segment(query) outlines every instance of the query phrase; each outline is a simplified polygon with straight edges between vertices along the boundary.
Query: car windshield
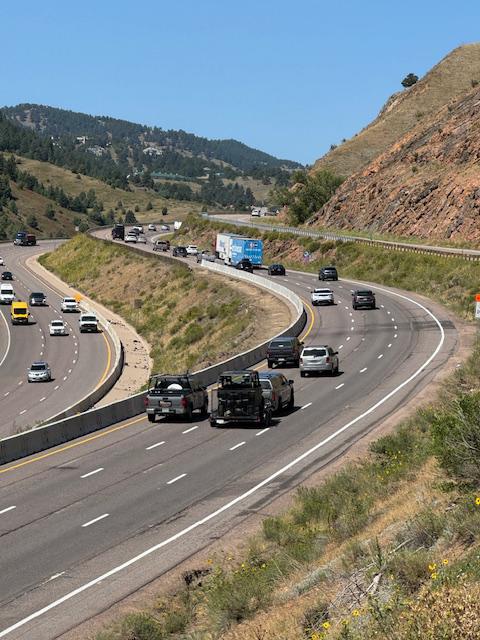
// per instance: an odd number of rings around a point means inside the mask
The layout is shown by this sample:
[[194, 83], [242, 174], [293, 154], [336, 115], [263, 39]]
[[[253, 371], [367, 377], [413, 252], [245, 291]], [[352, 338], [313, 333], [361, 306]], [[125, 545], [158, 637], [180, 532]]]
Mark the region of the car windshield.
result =
[[357, 291], [357, 295], [360, 296], [370, 296], [372, 295], [372, 291], [365, 290], [363, 291]]
[[319, 294], [330, 294], [332, 293], [331, 290], [327, 289], [316, 289], [315, 288], [314, 293]]
[[64, 302], [67, 303], [76, 303], [76, 300], [73, 298], [64, 298]]
[[271, 384], [269, 380], [261, 379], [260, 382], [262, 389], [269, 390], [271, 389]]
[[31, 371], [42, 371], [46, 370], [47, 366], [46, 364], [42, 363], [33, 363], [31, 367]]
[[325, 356], [327, 355], [327, 351], [325, 349], [321, 348], [308, 348], [310, 349], [305, 349], [303, 352], [302, 357], [320, 357]]
[[55, 320], [51, 322], [51, 326], [56, 327], [62, 327], [64, 326], [62, 321], [59, 320]]
[[187, 378], [162, 378], [155, 381], [155, 389], [160, 389], [166, 392], [171, 391], [185, 390], [189, 390], [191, 386]]
[[88, 316], [84, 315], [86, 316], [82, 316], [82, 321], [95, 322], [97, 321], [97, 318], [94, 316]]
[[248, 373], [238, 372], [240, 373], [233, 373], [226, 375], [222, 375], [220, 378], [220, 383], [221, 387], [225, 389], [246, 388], [254, 388], [254, 378]]
[[270, 344], [271, 347], [279, 348], [284, 347], [288, 347], [292, 346], [293, 342], [291, 339], [281, 339], [277, 340], [273, 340]]

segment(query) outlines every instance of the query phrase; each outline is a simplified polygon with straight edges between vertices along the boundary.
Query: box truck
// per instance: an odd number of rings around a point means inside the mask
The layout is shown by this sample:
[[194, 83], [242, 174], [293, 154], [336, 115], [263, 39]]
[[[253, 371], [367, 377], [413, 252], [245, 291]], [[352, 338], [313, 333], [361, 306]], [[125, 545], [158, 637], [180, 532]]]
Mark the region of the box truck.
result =
[[263, 262], [263, 241], [246, 237], [242, 237], [234, 234], [217, 234], [216, 245], [216, 252], [219, 258], [223, 260], [225, 264], [236, 266], [243, 258], [248, 258], [254, 267], [260, 267]]

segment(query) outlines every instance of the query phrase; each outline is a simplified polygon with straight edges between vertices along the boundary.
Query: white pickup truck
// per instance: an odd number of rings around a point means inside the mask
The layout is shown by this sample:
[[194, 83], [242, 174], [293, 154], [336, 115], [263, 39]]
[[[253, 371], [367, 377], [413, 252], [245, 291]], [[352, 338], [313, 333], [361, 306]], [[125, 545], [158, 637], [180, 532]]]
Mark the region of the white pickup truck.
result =
[[79, 330], [81, 333], [88, 332], [98, 332], [99, 328], [98, 320], [95, 314], [90, 312], [86, 312], [81, 314], [79, 318]]

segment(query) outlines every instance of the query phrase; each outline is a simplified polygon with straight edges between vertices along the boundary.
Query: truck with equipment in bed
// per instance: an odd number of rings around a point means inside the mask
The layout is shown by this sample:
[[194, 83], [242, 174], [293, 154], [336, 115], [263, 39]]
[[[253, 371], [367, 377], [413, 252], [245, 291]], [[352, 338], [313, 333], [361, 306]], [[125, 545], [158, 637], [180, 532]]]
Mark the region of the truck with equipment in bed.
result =
[[183, 375], [156, 375], [151, 377], [147, 394], [145, 398], [145, 405], [149, 422], [155, 422], [156, 416], [182, 416], [189, 422], [193, 417], [193, 411], [200, 410], [201, 416], [206, 419], [208, 412], [208, 394], [205, 388], [187, 374]]
[[217, 398], [217, 408], [211, 411], [210, 420], [211, 427], [236, 424], [252, 424], [256, 426], [268, 427], [271, 422], [271, 403], [264, 397], [259, 378], [258, 372], [251, 370], [242, 370], [240, 371], [226, 371], [221, 374], [218, 381]]

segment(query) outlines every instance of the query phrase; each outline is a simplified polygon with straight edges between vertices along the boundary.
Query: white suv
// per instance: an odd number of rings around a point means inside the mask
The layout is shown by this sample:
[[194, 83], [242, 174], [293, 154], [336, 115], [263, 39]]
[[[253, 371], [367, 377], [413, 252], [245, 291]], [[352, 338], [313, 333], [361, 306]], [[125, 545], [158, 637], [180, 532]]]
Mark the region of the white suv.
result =
[[322, 288], [315, 288], [311, 293], [311, 301], [314, 306], [322, 304], [326, 304], [333, 305], [334, 303], [334, 295], [332, 289]]
[[192, 256], [196, 256], [198, 253], [198, 249], [197, 245], [190, 244], [186, 246], [187, 255]]
[[338, 374], [339, 368], [339, 363], [338, 352], [327, 345], [310, 345], [303, 348], [300, 358], [300, 374], [302, 378], [308, 373], [314, 373], [327, 372], [333, 375]]
[[78, 312], [79, 310], [78, 304], [74, 297], [66, 297], [62, 299], [61, 307], [61, 311], [64, 312]]
[[15, 296], [13, 288], [11, 284], [0, 284], [0, 304], [11, 304], [15, 300]]

